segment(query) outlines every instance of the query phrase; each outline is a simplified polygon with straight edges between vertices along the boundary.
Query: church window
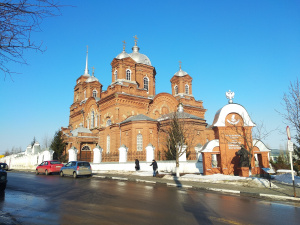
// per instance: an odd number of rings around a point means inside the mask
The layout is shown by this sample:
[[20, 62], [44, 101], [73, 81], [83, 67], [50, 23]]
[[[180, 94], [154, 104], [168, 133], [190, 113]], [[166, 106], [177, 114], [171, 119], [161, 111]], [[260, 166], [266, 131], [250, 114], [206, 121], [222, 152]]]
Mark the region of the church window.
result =
[[89, 145], [88, 147], [87, 145], [82, 147], [82, 151], [90, 151]]
[[185, 94], [189, 94], [189, 85], [186, 84], [185, 87]]
[[147, 77], [144, 77], [144, 90], [145, 88], [148, 92], [149, 88], [148, 90], [149, 86], [148, 88], [149, 81]]
[[94, 128], [95, 124], [95, 115], [93, 110], [91, 113], [91, 128]]
[[143, 139], [142, 134], [138, 134], [137, 137], [137, 151], [142, 151], [143, 149]]
[[93, 90], [93, 97], [96, 98], [97, 96], [97, 91], [95, 90]]
[[178, 86], [177, 85], [174, 87], [175, 91], [175, 95], [179, 94], [178, 93]]
[[117, 73], [118, 73], [116, 69], [114, 73], [115, 79], [116, 82], [118, 78]]
[[126, 71], [126, 80], [131, 80], [131, 72], [128, 68]]
[[107, 139], [107, 148], [106, 152], [109, 153], [110, 151], [110, 137], [108, 134]]
[[84, 90], [84, 100], [86, 97], [86, 90]]
[[106, 126], [110, 126], [111, 124], [111, 119], [108, 119], [106, 125]]

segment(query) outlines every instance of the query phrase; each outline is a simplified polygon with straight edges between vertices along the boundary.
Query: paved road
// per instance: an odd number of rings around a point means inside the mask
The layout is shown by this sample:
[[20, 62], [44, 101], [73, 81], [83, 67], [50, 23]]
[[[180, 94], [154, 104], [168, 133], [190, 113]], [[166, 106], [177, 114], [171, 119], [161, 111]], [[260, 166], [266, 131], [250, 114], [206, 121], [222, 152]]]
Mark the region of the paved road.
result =
[[49, 176], [18, 172], [8, 172], [9, 180], [5, 196], [0, 201], [0, 224], [140, 224], [190, 224], [265, 224], [299, 224], [300, 218], [300, 207], [259, 200], [253, 198], [241, 197], [204, 192], [191, 189], [180, 189], [160, 184], [145, 184], [127, 181], [120, 181], [92, 178], [84, 178], [74, 179], [70, 177]]

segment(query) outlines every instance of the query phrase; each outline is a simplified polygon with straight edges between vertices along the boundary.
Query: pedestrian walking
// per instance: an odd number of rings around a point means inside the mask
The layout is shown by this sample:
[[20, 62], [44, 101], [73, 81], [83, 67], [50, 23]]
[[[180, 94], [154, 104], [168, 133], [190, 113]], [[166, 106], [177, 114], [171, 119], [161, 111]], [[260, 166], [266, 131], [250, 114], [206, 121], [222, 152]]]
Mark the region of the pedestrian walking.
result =
[[139, 160], [137, 158], [135, 161], [135, 167], [136, 171], [140, 170]]
[[157, 162], [153, 159], [151, 165], [149, 165], [153, 167], [153, 177], [155, 177], [157, 172], [158, 168]]

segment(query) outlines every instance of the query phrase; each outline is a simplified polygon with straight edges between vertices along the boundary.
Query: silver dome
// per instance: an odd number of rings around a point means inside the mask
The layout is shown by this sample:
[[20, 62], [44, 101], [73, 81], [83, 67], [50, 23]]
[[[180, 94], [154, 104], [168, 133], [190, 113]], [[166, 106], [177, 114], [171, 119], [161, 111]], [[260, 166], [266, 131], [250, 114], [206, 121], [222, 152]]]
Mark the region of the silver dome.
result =
[[178, 76], [181, 77], [187, 75], [187, 73], [185, 71], [181, 70], [181, 67], [180, 70], [174, 74], [174, 76]]
[[124, 51], [126, 50], [124, 50], [115, 58], [118, 59], [123, 59], [129, 57], [131, 56], [129, 54]]
[[84, 82], [88, 83], [96, 81], [100, 82], [99, 81], [96, 77], [92, 76], [91, 76]]
[[146, 55], [139, 53], [139, 47], [137, 46], [135, 46], [132, 48], [133, 52], [129, 54], [130, 57], [138, 63], [144, 64], [152, 66], [151, 63], [150, 59], [149, 59]]

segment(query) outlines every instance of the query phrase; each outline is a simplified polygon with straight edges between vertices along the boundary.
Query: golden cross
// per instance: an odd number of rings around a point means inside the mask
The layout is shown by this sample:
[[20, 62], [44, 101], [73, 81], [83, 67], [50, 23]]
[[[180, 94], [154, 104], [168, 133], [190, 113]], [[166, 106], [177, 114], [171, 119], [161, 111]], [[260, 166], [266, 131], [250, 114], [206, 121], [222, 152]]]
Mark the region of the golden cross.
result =
[[92, 68], [93, 72], [92, 70], [92, 74], [94, 77], [94, 72], [95, 70], [94, 65]]
[[135, 35], [134, 38], [135, 38], [134, 43], [135, 41], [135, 46], [137, 46], [137, 38], [138, 40], [137, 35]]
[[126, 43], [125, 40], [121, 42], [123, 42], [123, 49], [125, 52], [125, 47]]
[[181, 66], [182, 62], [180, 60], [179, 63], [180, 68], [181, 70]]

